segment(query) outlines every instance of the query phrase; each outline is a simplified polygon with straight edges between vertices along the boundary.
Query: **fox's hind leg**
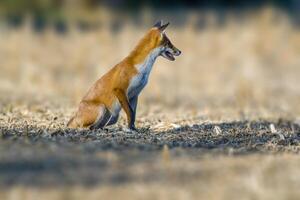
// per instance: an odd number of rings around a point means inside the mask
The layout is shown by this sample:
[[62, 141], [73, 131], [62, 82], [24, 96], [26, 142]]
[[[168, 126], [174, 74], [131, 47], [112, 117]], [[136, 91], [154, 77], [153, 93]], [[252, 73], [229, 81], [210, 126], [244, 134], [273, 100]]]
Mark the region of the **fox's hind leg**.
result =
[[107, 126], [115, 124], [118, 120], [119, 116], [119, 114], [118, 114], [115, 116], [112, 115], [106, 125]]
[[110, 120], [112, 117], [111, 113], [110, 112], [105, 106], [101, 106], [97, 119], [95, 121], [90, 127], [91, 130], [96, 129], [101, 129], [108, 124]]
[[89, 102], [81, 102], [78, 110], [74, 117], [71, 118], [67, 125], [70, 128], [82, 128], [87, 127], [96, 122], [99, 117], [105, 108], [104, 105], [100, 104], [96, 104]]

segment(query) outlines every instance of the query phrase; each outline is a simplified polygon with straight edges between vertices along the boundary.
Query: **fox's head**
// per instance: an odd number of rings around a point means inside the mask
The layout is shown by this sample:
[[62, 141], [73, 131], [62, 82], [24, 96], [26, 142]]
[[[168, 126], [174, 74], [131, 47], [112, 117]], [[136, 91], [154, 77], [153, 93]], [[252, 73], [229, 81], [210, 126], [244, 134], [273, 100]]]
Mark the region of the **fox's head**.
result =
[[165, 29], [168, 27], [169, 23], [163, 24], [162, 21], [158, 21], [153, 27], [154, 31], [154, 33], [158, 39], [157, 39], [158, 41], [156, 45], [159, 47], [160, 47], [160, 55], [169, 60], [174, 61], [175, 59], [174, 55], [175, 56], [179, 56], [181, 53], [181, 51], [172, 44], [170, 40], [167, 36], [165, 32]]
[[139, 63], [143, 61], [149, 54], [150, 52], [154, 57], [161, 56], [162, 56], [167, 59], [172, 61], [176, 60], [174, 56], [179, 56], [182, 52], [174, 46], [166, 35], [165, 30], [169, 24], [170, 23], [163, 24], [162, 21], [159, 21], [148, 31], [140, 41], [131, 54], [131, 56], [133, 59], [135, 63]]

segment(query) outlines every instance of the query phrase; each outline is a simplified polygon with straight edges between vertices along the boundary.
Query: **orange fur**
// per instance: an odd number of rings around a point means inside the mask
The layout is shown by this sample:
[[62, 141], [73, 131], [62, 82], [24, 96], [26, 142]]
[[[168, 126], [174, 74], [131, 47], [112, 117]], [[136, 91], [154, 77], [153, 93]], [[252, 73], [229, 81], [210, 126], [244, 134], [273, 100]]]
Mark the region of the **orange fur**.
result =
[[156, 28], [152, 28], [139, 42], [135, 49], [124, 59], [98, 80], [92, 86], [87, 93], [80, 102], [78, 111], [72, 119], [68, 123], [68, 127], [72, 128], [83, 127], [88, 127], [96, 121], [99, 111], [101, 105], [103, 105], [110, 110], [112, 107], [114, 102], [118, 100], [115, 94], [114, 90], [118, 89], [119, 90], [125, 92], [127, 89], [130, 81], [132, 77], [138, 73], [135, 65], [142, 62], [153, 49], [160, 45], [161, 40], [161, 36], [160, 31]]
[[[152, 50], [163, 45], [167, 46], [179, 55], [180, 51], [174, 47], [166, 36], [162, 31], [169, 24], [159, 27], [154, 27], [149, 30], [130, 54], [93, 84], [81, 101], [78, 110], [68, 123], [68, 127], [73, 128], [81, 127], [96, 126], [96, 128], [103, 127], [110, 121], [115, 111], [114, 111], [116, 102], [123, 108], [127, 116], [128, 124], [130, 129], [135, 129], [134, 123], [135, 117], [135, 111], [130, 104], [127, 94], [127, 90], [131, 81], [139, 72], [136, 66], [144, 62]], [[101, 124], [102, 118], [106, 115], [107, 109], [110, 113], [109, 118], [105, 124]], [[118, 113], [114, 115], [115, 117]]]

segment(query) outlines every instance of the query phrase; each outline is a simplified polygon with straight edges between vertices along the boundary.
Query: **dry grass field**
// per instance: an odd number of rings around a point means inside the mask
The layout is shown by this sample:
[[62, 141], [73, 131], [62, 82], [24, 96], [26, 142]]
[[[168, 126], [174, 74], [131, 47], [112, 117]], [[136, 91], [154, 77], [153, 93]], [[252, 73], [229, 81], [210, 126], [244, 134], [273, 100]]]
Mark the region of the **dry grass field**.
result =
[[[226, 23], [220, 26], [214, 13], [199, 14], [191, 13], [182, 26], [171, 25], [167, 31], [171, 41], [184, 53], [173, 63], [160, 57], [155, 64], [148, 84], [139, 99], [137, 118], [138, 133], [129, 133], [122, 131], [126, 124], [124, 113], [117, 125], [96, 131], [67, 129], [65, 125], [81, 98], [92, 83], [110, 68], [128, 54], [152, 22], [144, 16], [145, 26], [136, 26], [131, 23], [125, 23], [118, 32], [111, 32], [109, 20], [105, 19], [100, 29], [82, 32], [71, 26], [70, 31], [65, 34], [58, 34], [50, 28], [41, 33], [34, 32], [27, 24], [17, 29], [0, 28], [0, 199], [119, 199], [300, 199], [300, 165], [300, 32], [284, 13], [268, 8], [247, 15], [240, 19], [230, 15], [226, 16]], [[199, 18], [206, 23], [205, 28], [199, 28]]]

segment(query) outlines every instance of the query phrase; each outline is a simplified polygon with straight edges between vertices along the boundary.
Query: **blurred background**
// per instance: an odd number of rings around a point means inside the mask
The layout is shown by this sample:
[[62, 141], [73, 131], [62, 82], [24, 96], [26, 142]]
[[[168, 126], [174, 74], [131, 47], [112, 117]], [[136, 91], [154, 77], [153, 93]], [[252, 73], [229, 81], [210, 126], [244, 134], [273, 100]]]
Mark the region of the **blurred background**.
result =
[[[277, 199], [299, 199], [300, 101], [300, 0], [193, 0], [189, 1], [175, 0], [0, 0], [0, 199], [100, 199], [200, 199], [243, 199]], [[65, 125], [85, 93], [95, 81], [129, 54], [146, 31], [160, 19], [171, 23], [166, 32], [173, 44], [183, 52], [173, 63], [161, 57], [155, 63], [147, 86], [140, 95], [137, 115], [137, 127], [142, 129], [140, 133], [128, 134], [121, 130], [126, 124], [124, 114], [118, 124], [105, 131], [69, 130]]]
[[164, 108], [186, 108], [196, 111], [219, 107], [223, 109], [232, 108], [247, 113], [247, 108], [254, 108], [264, 117], [267, 113], [294, 117], [300, 113], [299, 99], [300, 95], [299, 69], [300, 37], [299, 31], [300, 21], [300, 2], [296, 0], [243, 1], [227, 0], [198, 0], [190, 1], [178, 0], [174, 1], [106, 0], [2, 0], [0, 4], [0, 84], [0, 90], [11, 93], [42, 94], [66, 97], [72, 107], [78, 103], [91, 84], [128, 54], [147, 30], [158, 20], [162, 19], [171, 23], [167, 31], [171, 41], [184, 53], [173, 63], [159, 57], [154, 67], [149, 84], [139, 100], [145, 104], [160, 105]]

